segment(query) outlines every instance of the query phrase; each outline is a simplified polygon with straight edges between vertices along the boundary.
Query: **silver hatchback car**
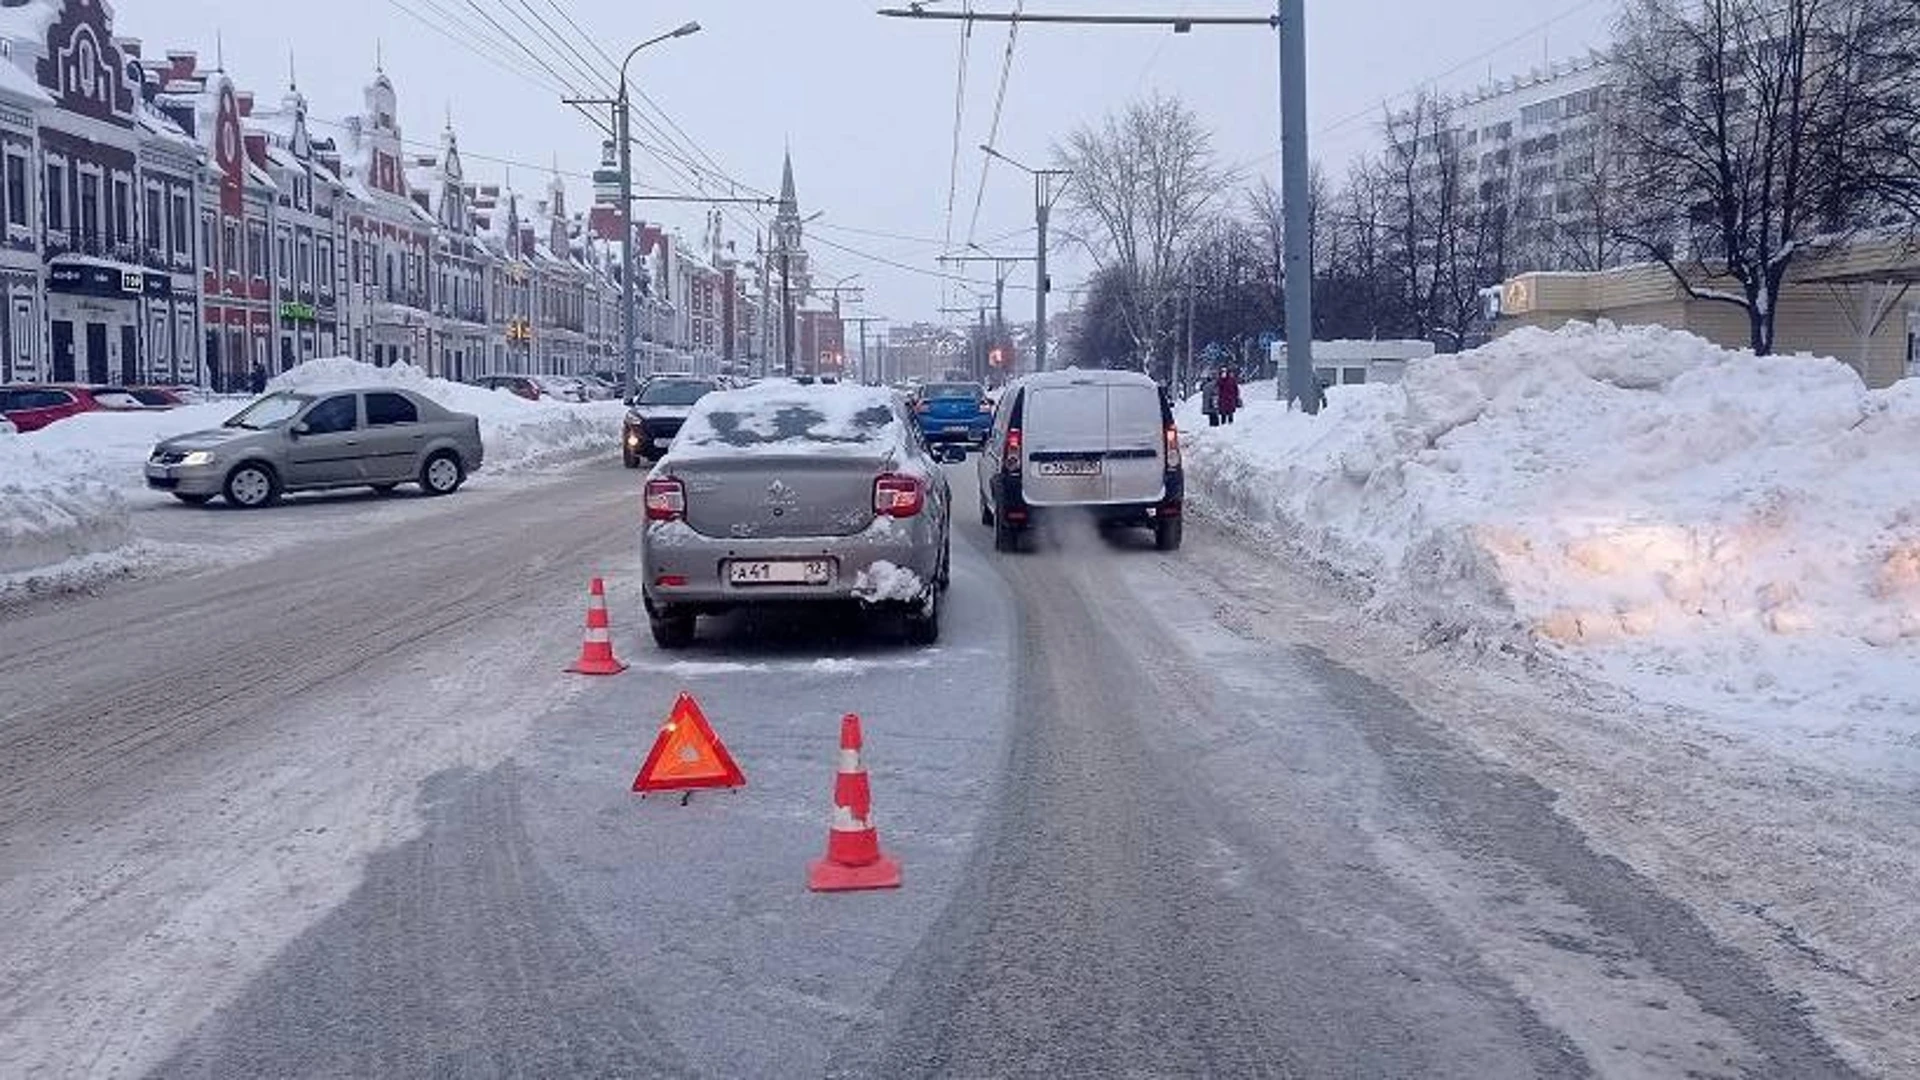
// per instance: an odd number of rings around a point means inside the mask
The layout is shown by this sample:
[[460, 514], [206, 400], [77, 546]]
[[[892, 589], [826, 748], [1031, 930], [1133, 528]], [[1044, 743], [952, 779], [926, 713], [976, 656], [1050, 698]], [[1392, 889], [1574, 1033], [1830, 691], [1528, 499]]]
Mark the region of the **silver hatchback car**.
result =
[[941, 596], [949, 579], [950, 492], [943, 472], [929, 454], [902, 399], [890, 390], [851, 385], [808, 385], [778, 381], [702, 397], [645, 483], [644, 598], [654, 638], [662, 648], [681, 648], [693, 641], [697, 616], [757, 605], [843, 601], [904, 616], [908, 640], [923, 645], [938, 639]]
[[362, 486], [384, 493], [405, 482], [416, 482], [429, 495], [452, 494], [484, 461], [477, 417], [447, 409], [411, 391], [386, 386], [315, 393], [281, 392], [262, 397], [214, 429], [172, 437], [157, 444], [144, 468], [148, 485], [190, 504], [204, 504], [218, 494], [235, 507], [252, 508], [269, 504], [284, 492]]

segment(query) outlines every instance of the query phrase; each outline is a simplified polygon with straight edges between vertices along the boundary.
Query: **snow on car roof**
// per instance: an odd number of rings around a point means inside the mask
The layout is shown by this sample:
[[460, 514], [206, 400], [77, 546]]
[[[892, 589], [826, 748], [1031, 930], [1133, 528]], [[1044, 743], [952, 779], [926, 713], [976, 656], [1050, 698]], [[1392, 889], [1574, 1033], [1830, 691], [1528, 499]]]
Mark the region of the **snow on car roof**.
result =
[[907, 437], [897, 409], [897, 397], [892, 391], [853, 384], [810, 385], [787, 381], [769, 381], [749, 388], [712, 392], [700, 400], [674, 440], [671, 456], [687, 456], [686, 451], [725, 454], [750, 453], [782, 454], [851, 452], [867, 454], [900, 449]]

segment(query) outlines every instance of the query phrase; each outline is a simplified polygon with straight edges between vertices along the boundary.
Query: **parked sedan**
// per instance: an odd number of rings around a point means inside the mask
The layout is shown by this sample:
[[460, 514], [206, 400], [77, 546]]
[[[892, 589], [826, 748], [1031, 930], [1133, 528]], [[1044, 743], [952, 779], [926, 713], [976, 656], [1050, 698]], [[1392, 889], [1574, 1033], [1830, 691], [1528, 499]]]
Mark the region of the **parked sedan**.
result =
[[22, 432], [35, 431], [61, 419], [93, 411], [133, 411], [144, 407], [123, 388], [49, 384], [16, 384], [0, 387], [0, 415], [5, 415]]
[[694, 640], [697, 616], [752, 606], [840, 601], [904, 616], [908, 640], [925, 645], [938, 637], [941, 598], [949, 577], [950, 494], [943, 472], [930, 456], [901, 398], [885, 389], [772, 382], [751, 389], [710, 393], [699, 401], [645, 485], [646, 524], [642, 533], [643, 596], [655, 641], [663, 648], [682, 648]]
[[543, 391], [537, 379], [533, 376], [514, 374], [494, 374], [480, 377], [475, 384], [483, 388], [493, 390], [506, 390], [517, 396], [530, 400], [540, 400], [543, 396]]
[[449, 410], [411, 391], [384, 387], [319, 393], [280, 392], [261, 397], [216, 429], [173, 437], [157, 444], [145, 468], [148, 485], [197, 506], [221, 494], [230, 505], [249, 509], [270, 504], [284, 492], [362, 486], [385, 494], [404, 482], [416, 482], [427, 495], [452, 494], [483, 461], [483, 449], [476, 416]]

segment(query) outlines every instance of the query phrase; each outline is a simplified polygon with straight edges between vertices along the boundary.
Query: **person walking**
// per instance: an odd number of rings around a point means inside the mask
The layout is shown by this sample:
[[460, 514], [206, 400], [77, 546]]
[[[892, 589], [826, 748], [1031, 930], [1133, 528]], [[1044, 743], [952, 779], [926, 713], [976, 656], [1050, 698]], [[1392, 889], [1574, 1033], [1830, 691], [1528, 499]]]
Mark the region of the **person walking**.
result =
[[251, 393], [257, 395], [264, 392], [268, 381], [268, 377], [264, 365], [257, 361], [253, 365], [250, 375], [249, 386]]
[[1235, 373], [1231, 367], [1223, 367], [1218, 378], [1215, 394], [1222, 423], [1230, 424], [1234, 423], [1234, 416], [1241, 404], [1239, 384]]
[[1201, 379], [1200, 393], [1203, 411], [1207, 417], [1209, 427], [1216, 427], [1220, 424], [1219, 385], [1216, 378], [1209, 376]]

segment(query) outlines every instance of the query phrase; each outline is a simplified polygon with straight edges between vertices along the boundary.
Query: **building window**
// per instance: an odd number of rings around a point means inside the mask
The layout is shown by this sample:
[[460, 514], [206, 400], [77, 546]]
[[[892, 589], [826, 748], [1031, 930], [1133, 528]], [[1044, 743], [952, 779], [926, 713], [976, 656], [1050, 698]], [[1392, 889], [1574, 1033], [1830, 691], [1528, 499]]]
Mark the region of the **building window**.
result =
[[65, 203], [65, 168], [60, 164], [49, 162], [46, 167], [47, 230], [63, 233], [68, 227]]
[[310, 288], [313, 282], [313, 248], [309, 238], [301, 237], [298, 243], [298, 283], [303, 289]]
[[152, 187], [146, 190], [146, 218], [143, 231], [149, 249], [158, 252], [164, 252], [165, 247], [162, 242], [167, 233], [162, 194], [158, 187]]
[[82, 173], [80, 177], [79, 200], [79, 231], [84, 239], [93, 239], [99, 235], [100, 227], [100, 180], [99, 176]]
[[227, 275], [235, 277], [243, 276], [244, 271], [239, 261], [240, 254], [239, 243], [239, 225], [231, 220], [222, 223], [222, 236], [221, 265]]
[[350, 241], [350, 257], [349, 261], [350, 283], [356, 285], [361, 282], [361, 266], [362, 258], [360, 241], [355, 239]]
[[330, 296], [334, 293], [335, 270], [332, 245], [330, 239], [322, 238], [317, 241], [317, 271], [319, 288], [322, 294]]
[[5, 163], [5, 181], [7, 205], [6, 220], [10, 226], [26, 228], [29, 224], [28, 212], [27, 161], [25, 157], [8, 153]]
[[288, 282], [293, 263], [291, 247], [292, 243], [290, 232], [281, 229], [277, 235], [276, 258], [276, 276], [283, 285]]
[[248, 266], [253, 279], [265, 281], [269, 267], [267, 265], [268, 253], [265, 225], [258, 222], [249, 224], [247, 244]]
[[188, 199], [184, 193], [176, 192], [171, 197], [171, 229], [172, 251], [176, 256], [190, 255], [189, 218]]
[[133, 239], [131, 216], [131, 193], [129, 184], [126, 180], [115, 178], [112, 182], [113, 202], [112, 206], [113, 222], [113, 240], [117, 243], [125, 244]]

